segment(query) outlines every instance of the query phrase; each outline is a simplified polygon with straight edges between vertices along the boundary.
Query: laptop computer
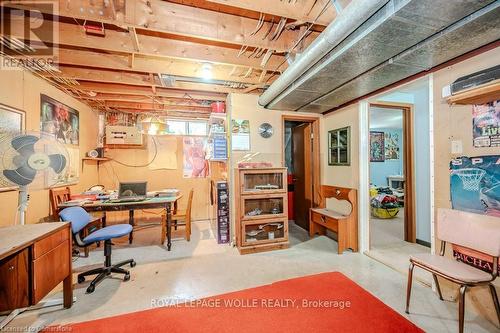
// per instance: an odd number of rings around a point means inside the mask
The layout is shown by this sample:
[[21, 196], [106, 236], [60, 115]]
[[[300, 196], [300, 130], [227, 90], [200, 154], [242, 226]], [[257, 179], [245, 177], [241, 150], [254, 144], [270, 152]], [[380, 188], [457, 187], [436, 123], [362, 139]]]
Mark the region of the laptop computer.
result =
[[147, 182], [120, 182], [119, 187], [118, 195], [118, 199], [110, 200], [113, 202], [131, 202], [142, 201], [146, 199], [147, 191]]

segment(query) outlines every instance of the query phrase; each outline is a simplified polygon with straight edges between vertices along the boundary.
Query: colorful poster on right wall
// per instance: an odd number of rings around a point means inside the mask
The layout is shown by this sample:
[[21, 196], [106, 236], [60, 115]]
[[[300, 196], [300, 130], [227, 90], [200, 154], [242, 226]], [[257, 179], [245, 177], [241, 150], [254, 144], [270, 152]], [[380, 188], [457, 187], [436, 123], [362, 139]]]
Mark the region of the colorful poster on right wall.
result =
[[452, 160], [450, 164], [451, 200], [453, 209], [461, 210], [475, 213], [500, 216], [500, 155], [490, 155], [492, 156], [466, 157], [462, 157]]
[[497, 101], [480, 105], [473, 105], [473, 141], [474, 147], [500, 147], [500, 101]]
[[[500, 155], [492, 155], [493, 156], [466, 157], [462, 157], [455, 159], [450, 162], [450, 184], [452, 209], [500, 217]], [[453, 254], [457, 259], [488, 272], [492, 272], [492, 259], [478, 252], [462, 247], [453, 245]]]

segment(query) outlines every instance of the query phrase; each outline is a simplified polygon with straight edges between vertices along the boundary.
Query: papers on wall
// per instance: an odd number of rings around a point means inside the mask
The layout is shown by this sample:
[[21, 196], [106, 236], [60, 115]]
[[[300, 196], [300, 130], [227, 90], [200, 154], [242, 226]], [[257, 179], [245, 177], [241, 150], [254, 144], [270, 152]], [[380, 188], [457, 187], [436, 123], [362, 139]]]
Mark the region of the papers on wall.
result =
[[250, 151], [250, 133], [249, 120], [244, 120], [232, 119], [232, 150], [237, 151]]
[[[148, 145], [148, 153], [149, 157], [148, 160], [154, 160], [149, 166], [149, 170], [173, 170], [177, 169], [177, 138], [170, 136], [157, 136], [150, 138], [150, 145]], [[151, 140], [155, 140], [157, 149], [154, 149], [154, 142], [151, 142]]]
[[183, 137], [183, 178], [203, 178], [208, 176], [209, 170], [208, 166], [208, 162], [205, 158], [206, 154], [205, 149], [207, 142], [207, 138], [203, 137]]

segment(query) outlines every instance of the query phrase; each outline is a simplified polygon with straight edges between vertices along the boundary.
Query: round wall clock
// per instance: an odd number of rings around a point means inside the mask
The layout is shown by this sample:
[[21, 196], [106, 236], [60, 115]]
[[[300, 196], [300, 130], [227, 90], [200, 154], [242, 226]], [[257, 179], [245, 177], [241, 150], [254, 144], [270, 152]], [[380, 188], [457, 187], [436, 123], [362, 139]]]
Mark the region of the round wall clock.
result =
[[274, 132], [272, 125], [268, 123], [262, 123], [259, 127], [259, 134], [264, 138], [270, 138], [273, 134], [273, 130]]

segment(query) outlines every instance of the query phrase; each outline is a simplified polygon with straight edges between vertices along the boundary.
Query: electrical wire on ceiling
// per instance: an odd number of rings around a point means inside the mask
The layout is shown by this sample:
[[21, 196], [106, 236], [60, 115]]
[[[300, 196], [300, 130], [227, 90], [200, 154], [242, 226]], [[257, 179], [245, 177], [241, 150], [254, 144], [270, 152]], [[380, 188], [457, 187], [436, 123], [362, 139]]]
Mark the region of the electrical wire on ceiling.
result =
[[322, 9], [315, 18], [308, 26], [308, 27], [304, 32], [298, 39], [294, 44], [288, 51], [286, 55], [284, 60], [274, 69], [273, 74], [269, 76], [265, 83], [267, 84], [276, 74], [278, 72], [280, 72], [280, 67], [287, 62], [290, 58], [292, 51], [301, 43], [303, 39], [310, 35], [312, 27], [315, 25], [318, 20], [326, 11], [330, 6], [332, 2], [328, 1], [323, 7]]

